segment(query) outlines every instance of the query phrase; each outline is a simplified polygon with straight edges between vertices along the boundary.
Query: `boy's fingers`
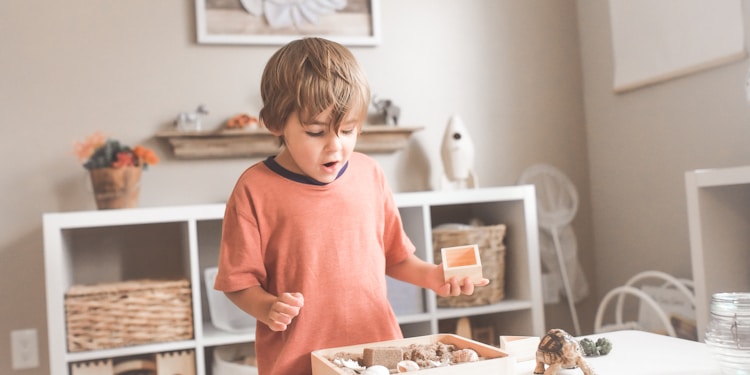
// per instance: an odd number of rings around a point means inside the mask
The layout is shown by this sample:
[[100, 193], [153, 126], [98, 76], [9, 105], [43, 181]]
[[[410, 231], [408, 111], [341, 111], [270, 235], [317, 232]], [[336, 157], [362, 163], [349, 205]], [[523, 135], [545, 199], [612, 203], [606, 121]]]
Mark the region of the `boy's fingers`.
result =
[[281, 331], [285, 331], [287, 329], [287, 325], [285, 324], [274, 321], [273, 320], [270, 326], [269, 324], [269, 328], [273, 331], [277, 331], [277, 332]]
[[282, 303], [279, 303], [276, 308], [276, 310], [279, 314], [290, 317], [289, 319], [298, 315], [300, 311], [301, 307]]
[[474, 289], [474, 285], [469, 277], [467, 277], [463, 280], [463, 284], [459, 291], [460, 293], [464, 294], [469, 295], [473, 294]]
[[279, 298], [280, 301], [291, 306], [300, 307], [304, 306], [304, 298], [302, 294], [298, 292], [293, 293], [282, 293]]
[[461, 287], [457, 278], [453, 276], [450, 280], [450, 284], [451, 286], [450, 291], [451, 296], [457, 296], [461, 295], [462, 291]]
[[297, 315], [291, 314], [286, 311], [282, 308], [277, 308], [269, 314], [269, 318], [273, 321], [277, 323], [285, 325], [291, 323], [293, 317]]
[[484, 278], [480, 282], [473, 284], [476, 286], [485, 286], [489, 285], [490, 281], [489, 279]]
[[446, 283], [437, 290], [437, 294], [442, 297], [444, 297], [449, 296], [450, 288], [450, 284], [448, 284]]

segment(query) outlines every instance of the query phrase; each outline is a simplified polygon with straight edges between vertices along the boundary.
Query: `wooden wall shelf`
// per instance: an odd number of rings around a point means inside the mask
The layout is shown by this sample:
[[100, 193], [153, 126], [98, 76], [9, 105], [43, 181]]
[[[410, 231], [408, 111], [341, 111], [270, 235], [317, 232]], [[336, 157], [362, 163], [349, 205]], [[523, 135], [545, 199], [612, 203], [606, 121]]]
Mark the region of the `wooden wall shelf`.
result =
[[[255, 157], [273, 155], [279, 151], [278, 139], [265, 129], [224, 129], [213, 131], [182, 131], [171, 129], [158, 132], [155, 137], [164, 139], [170, 144], [175, 157], [187, 159], [210, 158]], [[394, 152], [406, 147], [413, 132], [424, 129], [422, 127], [410, 126], [365, 125], [359, 136], [355, 150], [366, 153], [385, 153]]]

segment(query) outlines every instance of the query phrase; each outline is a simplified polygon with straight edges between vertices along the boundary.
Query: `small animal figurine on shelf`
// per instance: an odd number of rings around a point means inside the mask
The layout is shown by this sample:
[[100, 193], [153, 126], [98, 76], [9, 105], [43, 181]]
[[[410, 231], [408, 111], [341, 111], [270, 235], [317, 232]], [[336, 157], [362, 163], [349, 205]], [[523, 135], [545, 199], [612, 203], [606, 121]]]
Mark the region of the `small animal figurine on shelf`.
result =
[[175, 125], [178, 130], [183, 131], [201, 131], [202, 129], [201, 118], [209, 113], [205, 105], [200, 104], [194, 112], [181, 112], [175, 121]]
[[[564, 368], [568, 369], [578, 367], [583, 371], [584, 375], [597, 375], [584, 358], [584, 352], [578, 341], [565, 331], [561, 329], [551, 329], [541, 338], [536, 355], [536, 366], [533, 374], [556, 375], [560, 368]], [[545, 365], [549, 366], [545, 371]]]
[[383, 119], [385, 125], [389, 125], [394, 126], [398, 125], [398, 121], [400, 116], [400, 107], [396, 105], [389, 99], [378, 99], [375, 95], [372, 100], [372, 103], [378, 113]]

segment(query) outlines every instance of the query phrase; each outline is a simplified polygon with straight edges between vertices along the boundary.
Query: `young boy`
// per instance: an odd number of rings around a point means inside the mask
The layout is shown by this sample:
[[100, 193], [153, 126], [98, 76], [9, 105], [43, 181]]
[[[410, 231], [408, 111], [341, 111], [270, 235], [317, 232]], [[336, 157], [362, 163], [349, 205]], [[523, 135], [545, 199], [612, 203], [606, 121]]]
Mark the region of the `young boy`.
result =
[[307, 38], [291, 42], [276, 52], [267, 63], [261, 82], [262, 107], [259, 118], [270, 132], [279, 137], [283, 147], [280, 153], [248, 168], [240, 177], [227, 203], [215, 289], [223, 291], [237, 306], [257, 319], [256, 350], [259, 375], [298, 375], [311, 373], [311, 350], [402, 338], [402, 333], [387, 298], [385, 275], [429, 289], [442, 296], [472, 294], [475, 286], [467, 279], [444, 282], [442, 267], [422, 261], [413, 254], [415, 249], [405, 233], [392, 193], [379, 166], [370, 158], [353, 150], [366, 115], [370, 99], [369, 85], [362, 70], [349, 50], [338, 44], [321, 38]]

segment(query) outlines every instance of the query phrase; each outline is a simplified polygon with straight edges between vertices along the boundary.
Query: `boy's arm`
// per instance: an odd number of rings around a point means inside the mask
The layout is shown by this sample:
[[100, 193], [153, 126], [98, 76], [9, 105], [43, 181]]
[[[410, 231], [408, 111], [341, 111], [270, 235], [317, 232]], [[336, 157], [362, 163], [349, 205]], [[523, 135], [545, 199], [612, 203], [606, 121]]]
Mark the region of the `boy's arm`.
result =
[[464, 280], [462, 287], [459, 283], [459, 280], [454, 277], [445, 283], [442, 266], [428, 263], [419, 258], [415, 254], [410, 254], [405, 260], [390, 267], [386, 271], [387, 275], [399, 280], [432, 290], [441, 297], [456, 296], [463, 294], [469, 295], [473, 294], [474, 286], [484, 286], [489, 283], [489, 279], [483, 279], [481, 283], [475, 284], [470, 281], [468, 277]]
[[298, 314], [304, 303], [303, 295], [299, 293], [283, 293], [278, 297], [266, 292], [261, 286], [254, 286], [252, 287], [232, 292], [225, 292], [225, 295], [236, 305], [241, 309], [269, 327], [272, 331], [284, 331], [287, 327]]

